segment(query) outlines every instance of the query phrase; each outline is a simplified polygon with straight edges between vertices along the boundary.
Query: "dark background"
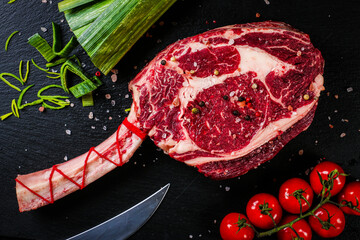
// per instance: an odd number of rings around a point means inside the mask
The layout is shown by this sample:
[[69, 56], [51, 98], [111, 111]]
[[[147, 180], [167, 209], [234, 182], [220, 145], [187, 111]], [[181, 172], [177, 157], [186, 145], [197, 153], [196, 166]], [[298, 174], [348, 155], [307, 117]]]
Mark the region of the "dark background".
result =
[[[291, 177], [301, 177], [308, 180], [308, 171], [321, 159], [337, 162], [350, 174], [349, 180], [360, 178], [360, 93], [360, 44], [359, 31], [356, 26], [360, 21], [358, 1], [336, 1], [314, 0], [279, 1], [271, 0], [269, 5], [262, 0], [228, 0], [224, 1], [210, 0], [186, 1], [178, 0], [148, 33], [153, 37], [143, 37], [120, 62], [117, 67], [119, 71], [118, 80], [114, 85], [108, 76], [101, 78], [105, 84], [96, 93], [94, 107], [83, 108], [79, 100], [71, 98], [75, 106], [57, 111], [47, 110], [41, 114], [36, 107], [30, 107], [20, 113], [20, 120], [13, 116], [0, 124], [0, 238], [53, 239], [64, 239], [98, 224], [136, 204], [166, 184], [171, 183], [169, 191], [160, 207], [146, 225], [130, 239], [219, 239], [219, 223], [228, 212], [244, 212], [248, 199], [256, 193], [265, 192], [276, 194], [282, 182]], [[31, 212], [19, 213], [15, 192], [15, 179], [18, 174], [25, 174], [50, 167], [55, 164], [63, 162], [66, 155], [70, 159], [85, 152], [92, 146], [99, 144], [113, 133], [127, 114], [123, 110], [131, 106], [131, 96], [126, 98], [128, 82], [161, 50], [178, 39], [194, 35], [219, 26], [265, 20], [283, 21], [309, 34], [313, 43], [322, 53], [325, 60], [325, 90], [322, 94], [314, 120], [309, 129], [290, 142], [273, 160], [239, 178], [222, 181], [214, 181], [206, 178], [194, 169], [163, 154], [148, 138], [127, 165], [113, 171], [87, 187], [53, 204]], [[66, 42], [71, 35], [63, 15], [57, 11], [57, 1], [43, 3], [39, 0], [28, 1], [18, 0], [12, 4], [0, 1], [0, 72], [17, 73], [19, 61], [33, 59], [43, 67], [45, 62], [37, 51], [26, 43], [28, 37], [37, 32], [51, 42], [52, 36], [51, 21], [61, 24]], [[44, 74], [32, 66], [28, 84], [36, 84], [25, 98], [30, 101], [40, 87], [59, 81], [46, 78]], [[10, 101], [19, 94], [0, 81], [0, 115], [10, 112]], [[360, 217], [348, 216], [345, 231], [337, 239], [360, 239]], [[86, 70], [92, 74], [96, 71], [82, 49], [78, 48], [76, 53], [86, 65]], [[17, 29], [22, 35], [15, 35], [6, 53], [3, 47], [8, 36]], [[97, 120], [88, 118], [89, 112], [93, 112]], [[111, 100], [105, 99], [105, 94], [111, 94]], [[71, 136], [65, 133], [66, 129], [71, 129]], [[48, 32], [41, 32], [41, 27], [47, 28]], [[260, 12], [260, 17], [256, 19], [255, 14]], [[110, 103], [115, 99], [115, 107]], [[299, 155], [299, 150], [303, 150], [303, 155]], [[163, 21], [164, 25], [160, 26], [159, 21]], [[348, 92], [350, 86], [354, 91]], [[346, 136], [341, 138], [343, 132]]]

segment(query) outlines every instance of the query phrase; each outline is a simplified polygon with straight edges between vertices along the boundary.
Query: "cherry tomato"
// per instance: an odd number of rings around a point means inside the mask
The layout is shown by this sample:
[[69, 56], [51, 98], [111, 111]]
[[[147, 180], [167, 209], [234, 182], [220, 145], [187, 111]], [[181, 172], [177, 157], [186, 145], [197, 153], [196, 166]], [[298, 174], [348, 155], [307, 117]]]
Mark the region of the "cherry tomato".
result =
[[223, 240], [251, 240], [253, 239], [255, 234], [253, 229], [248, 226], [240, 227], [245, 223], [251, 224], [247, 218], [244, 214], [236, 213], [230, 213], [224, 217], [220, 225], [220, 234]]
[[[303, 218], [292, 225], [293, 228], [303, 240], [311, 240], [312, 238], [312, 231], [308, 223]], [[292, 240], [296, 238], [297, 237], [296, 233], [290, 228], [288, 227], [281, 230], [277, 233], [277, 238], [280, 240]], [[287, 215], [289, 216], [285, 216], [283, 220], [281, 221], [280, 225], [283, 225], [288, 223], [296, 219], [298, 217], [294, 215]]]
[[[246, 213], [251, 223], [257, 227], [263, 229], [269, 229], [274, 227], [273, 219], [277, 225], [280, 221], [282, 216], [282, 209], [279, 202], [273, 195], [265, 193], [260, 193], [253, 196], [249, 201], [246, 208]], [[269, 212], [271, 216], [267, 214]]]
[[[345, 217], [341, 209], [334, 205], [329, 203], [325, 203], [325, 204], [315, 211], [314, 214], [316, 216], [309, 216], [309, 223], [312, 229], [320, 236], [324, 238], [330, 238], [335, 237], [342, 233], [344, 229], [345, 225]], [[319, 219], [321, 219], [321, 223]]]
[[284, 210], [288, 211], [289, 213], [298, 214], [300, 213], [300, 206], [299, 199], [301, 202], [302, 212], [306, 212], [310, 207], [312, 203], [313, 199], [313, 192], [309, 184], [305, 180], [298, 178], [293, 178], [284, 182], [281, 186], [279, 192], [279, 199], [280, 203]]
[[345, 205], [347, 202], [356, 207], [359, 211], [356, 211], [348, 207], [342, 207], [341, 209], [347, 214], [354, 215], [358, 215], [360, 216], [360, 182], [352, 182], [347, 184], [346, 184], [342, 191], [340, 193], [338, 197], [338, 202]]
[[[318, 173], [320, 174], [322, 179], [327, 181], [329, 179], [328, 176], [333, 170], [337, 169], [339, 173], [344, 173], [343, 169], [338, 165], [335, 163], [327, 161], [325, 161], [315, 166], [315, 167], [310, 174], [310, 182], [311, 186], [316, 194], [317, 194], [321, 193], [323, 186], [318, 175]], [[335, 175], [337, 176], [333, 176], [333, 188], [330, 192], [332, 196], [333, 196], [339, 193], [345, 184], [346, 179], [345, 176], [341, 175]]]

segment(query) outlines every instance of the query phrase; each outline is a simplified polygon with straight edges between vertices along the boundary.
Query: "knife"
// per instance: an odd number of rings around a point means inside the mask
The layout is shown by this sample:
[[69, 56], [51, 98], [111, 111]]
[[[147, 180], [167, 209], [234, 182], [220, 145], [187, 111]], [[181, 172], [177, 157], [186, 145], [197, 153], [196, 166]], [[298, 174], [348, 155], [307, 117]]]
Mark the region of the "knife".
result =
[[147, 198], [130, 208], [116, 216], [94, 227], [74, 236], [67, 239], [68, 240], [93, 240], [97, 239], [106, 240], [121, 240], [125, 239], [129, 237], [143, 226], [149, 219], [157, 209], [167, 192], [169, 188], [170, 184], [167, 184], [159, 190]]

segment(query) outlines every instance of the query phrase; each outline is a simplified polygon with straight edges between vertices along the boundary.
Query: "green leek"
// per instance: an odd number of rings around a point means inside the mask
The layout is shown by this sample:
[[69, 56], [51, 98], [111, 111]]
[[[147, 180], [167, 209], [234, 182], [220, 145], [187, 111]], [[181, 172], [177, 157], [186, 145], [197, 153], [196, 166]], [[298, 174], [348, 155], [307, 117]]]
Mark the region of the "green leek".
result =
[[83, 107], [89, 106], [93, 106], [94, 104], [94, 102], [92, 92], [89, 93], [82, 96], [82, 103]]
[[65, 16], [78, 41], [90, 57], [95, 66], [106, 75], [117, 63], [135, 43], [159, 18], [176, 0], [101, 0], [97, 1], [81, 0], [66, 0], [59, 3], [59, 10], [65, 12]]
[[70, 40], [62, 50], [61, 47], [62, 44], [61, 39], [61, 33], [60, 26], [57, 24], [53, 22], [52, 21], [53, 37], [53, 43], [52, 50], [54, 54], [63, 58], [68, 56], [78, 45], [78, 43], [75, 37], [72, 37]]
[[43, 38], [37, 33], [36, 33], [28, 39], [28, 43], [37, 49], [40, 53], [45, 59], [45, 60], [49, 62], [55, 58], [56, 56], [56, 54], [54, 54], [52, 49], [51, 47], [44, 38]]
[[[85, 73], [81, 67], [71, 60], [68, 60], [62, 65], [60, 73], [61, 77], [61, 82], [63, 89], [68, 93], [70, 89], [70, 92], [77, 98], [81, 97], [91, 92], [97, 88], [98, 87], [102, 85], [102, 83], [99, 78], [95, 76], [91, 78]], [[80, 77], [80, 78], [84, 81], [74, 86], [69, 89], [67, 85], [67, 71], [69, 71]]]

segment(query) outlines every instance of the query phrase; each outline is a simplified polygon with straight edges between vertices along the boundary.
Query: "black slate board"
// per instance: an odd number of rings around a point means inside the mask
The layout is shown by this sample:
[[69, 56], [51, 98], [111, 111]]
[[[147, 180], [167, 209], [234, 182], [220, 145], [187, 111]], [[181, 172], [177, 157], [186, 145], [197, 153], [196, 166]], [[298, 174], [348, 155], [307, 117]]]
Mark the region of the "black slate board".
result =
[[[96, 225], [134, 205], [170, 181], [171, 187], [163, 203], [149, 222], [130, 239], [219, 239], [219, 225], [223, 216], [232, 211], [244, 212], [247, 201], [254, 193], [265, 192], [276, 194], [281, 183], [291, 177], [299, 176], [307, 179], [306, 172], [322, 158], [339, 163], [351, 176], [350, 181], [360, 177], [360, 120], [360, 37], [355, 27], [360, 21], [358, 1], [343, 1], [307, 0], [301, 1], [269, 0], [269, 4], [262, 0], [228, 0], [224, 1], [210, 0], [180, 0], [159, 20], [164, 22], [163, 27], [158, 24], [150, 30], [151, 38], [143, 37], [117, 66], [120, 72], [118, 81], [114, 84], [108, 76], [102, 78], [105, 84], [97, 91], [94, 107], [83, 108], [79, 100], [72, 98], [74, 106], [60, 111], [47, 111], [41, 114], [35, 106], [22, 111], [20, 119], [12, 117], [0, 123], [0, 178], [1, 182], [0, 207], [0, 239], [20, 238], [31, 239], [64, 239]], [[64, 157], [73, 158], [103, 141], [113, 133], [127, 114], [123, 111], [131, 105], [131, 96], [126, 98], [128, 83], [140, 70], [158, 52], [174, 41], [221, 26], [263, 20], [277, 20], [286, 22], [310, 35], [314, 45], [321, 50], [326, 62], [325, 81], [326, 91], [322, 94], [315, 118], [309, 129], [290, 142], [274, 159], [240, 178], [223, 181], [213, 181], [204, 177], [194, 169], [172, 159], [160, 152], [148, 138], [127, 165], [115, 170], [89, 186], [53, 204], [31, 212], [19, 213], [15, 193], [15, 179], [18, 174], [24, 174], [43, 169], [64, 161]], [[0, 72], [17, 72], [19, 61], [33, 58], [42, 66], [45, 62], [36, 51], [26, 43], [27, 38], [37, 32], [51, 41], [51, 21], [61, 24], [66, 42], [71, 34], [62, 14], [57, 11], [57, 1], [44, 3], [40, 0], [32, 1], [18, 0], [12, 4], [0, 3]], [[336, 239], [358, 239], [360, 232], [360, 217], [347, 216], [346, 230]], [[0, 81], [0, 115], [9, 112], [11, 100], [19, 95]], [[32, 66], [29, 84], [37, 84], [29, 95], [29, 100], [40, 87], [56, 81], [48, 79]], [[86, 65], [87, 71], [95, 73], [95, 69], [84, 52], [79, 47], [76, 53]], [[3, 48], [6, 39], [14, 30], [19, 30], [22, 35], [15, 35], [6, 53]], [[91, 111], [98, 120], [87, 118]], [[105, 94], [111, 94], [111, 100], [105, 99]], [[41, 27], [48, 28], [48, 32], [41, 32]], [[66, 128], [71, 130], [71, 136], [65, 133]], [[340, 138], [340, 133], [345, 133], [346, 137]], [[303, 150], [304, 154], [300, 156], [298, 150]], [[260, 13], [261, 17], [255, 18], [256, 13]], [[110, 103], [115, 100], [115, 107]], [[348, 92], [350, 86], [354, 91]]]

